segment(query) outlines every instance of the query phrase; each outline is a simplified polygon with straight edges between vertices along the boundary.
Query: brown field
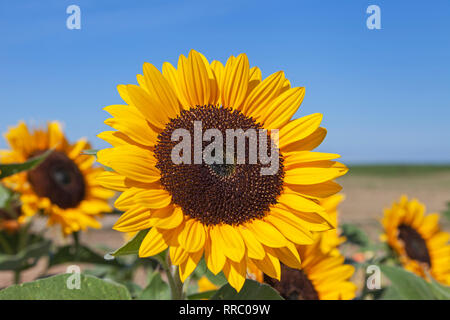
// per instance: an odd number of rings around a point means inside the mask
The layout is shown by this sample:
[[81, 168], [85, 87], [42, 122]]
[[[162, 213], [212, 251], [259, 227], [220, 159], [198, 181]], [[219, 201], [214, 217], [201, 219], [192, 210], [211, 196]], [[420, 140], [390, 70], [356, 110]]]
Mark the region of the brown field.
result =
[[[380, 225], [378, 221], [382, 217], [383, 208], [390, 206], [392, 202], [404, 194], [410, 197], [415, 197], [425, 204], [428, 212], [443, 212], [447, 207], [446, 203], [450, 201], [450, 170], [447, 166], [442, 169], [432, 170], [417, 170], [413, 169], [404, 171], [391, 168], [385, 170], [357, 168], [339, 180], [346, 198], [340, 207], [340, 223], [353, 223], [364, 229], [373, 240], [377, 240], [380, 230]], [[82, 234], [81, 238], [82, 242], [95, 248], [101, 245], [114, 249], [120, 247], [124, 240], [121, 233], [112, 230], [111, 228], [118, 216], [113, 215], [103, 218], [103, 230], [91, 230]], [[38, 265], [22, 274], [22, 281], [30, 281], [41, 275], [45, 267], [45, 261], [41, 260]], [[0, 272], [0, 288], [11, 285], [13, 281], [13, 272]], [[49, 230], [47, 234], [59, 242], [70, 242], [72, 238], [62, 239], [57, 230]], [[145, 274], [137, 273], [136, 280], [141, 286], [145, 285], [146, 279]], [[48, 273], [53, 274], [65, 271], [66, 265], [51, 268]], [[450, 231], [450, 222], [442, 217], [441, 220], [443, 229]], [[81, 265], [82, 269], [91, 267], [88, 265]], [[46, 227], [43, 221], [38, 227]]]

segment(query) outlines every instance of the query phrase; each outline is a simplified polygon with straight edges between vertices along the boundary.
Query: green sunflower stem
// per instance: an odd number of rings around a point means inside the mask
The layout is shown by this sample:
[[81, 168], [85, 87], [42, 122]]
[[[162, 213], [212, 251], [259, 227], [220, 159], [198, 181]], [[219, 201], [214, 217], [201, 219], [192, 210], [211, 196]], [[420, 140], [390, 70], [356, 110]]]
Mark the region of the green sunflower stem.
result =
[[21, 272], [20, 270], [16, 270], [15, 272], [14, 270], [14, 284], [20, 284], [21, 280]]
[[80, 246], [79, 233], [77, 232], [73, 232], [72, 235], [73, 236], [75, 252], [74, 257], [75, 261], [79, 261], [80, 250]]
[[165, 260], [163, 257], [157, 256], [157, 260], [159, 261], [167, 276], [169, 284], [171, 291], [171, 300], [180, 300], [184, 299], [183, 287], [183, 283], [180, 278], [179, 273], [179, 268], [177, 265], [174, 269], [171, 263], [168, 254]]

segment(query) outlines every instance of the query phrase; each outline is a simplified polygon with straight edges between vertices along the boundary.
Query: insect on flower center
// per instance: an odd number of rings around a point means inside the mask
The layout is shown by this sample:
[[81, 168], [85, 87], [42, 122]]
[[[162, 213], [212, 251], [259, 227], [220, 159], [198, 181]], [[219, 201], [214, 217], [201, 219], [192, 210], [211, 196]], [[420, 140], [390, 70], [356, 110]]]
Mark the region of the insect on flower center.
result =
[[419, 233], [414, 229], [407, 225], [403, 224], [398, 227], [399, 232], [397, 237], [403, 242], [406, 253], [410, 259], [419, 261], [431, 266], [431, 261], [428, 249], [425, 241]]
[[[67, 155], [62, 152], [57, 151], [53, 151], [46, 159], [35, 168], [28, 172], [28, 180], [36, 194], [41, 197], [45, 197], [50, 198], [51, 202], [64, 209], [73, 208], [78, 206], [85, 196], [86, 188], [84, 178], [78, 167]], [[46, 150], [41, 150], [30, 155], [30, 158], [41, 154]]]
[[[269, 167], [273, 164], [251, 163], [250, 159], [253, 151], [249, 145], [253, 137], [245, 136], [245, 161], [239, 162], [238, 146], [231, 152], [225, 144], [221, 151], [224, 161], [216, 163], [195, 162], [195, 143], [189, 144], [189, 163], [174, 163], [172, 151], [179, 141], [173, 141], [173, 134], [176, 129], [183, 129], [193, 137], [196, 135], [195, 122], [202, 122], [201, 135], [210, 129], [214, 129], [225, 137], [229, 129], [237, 130], [241, 129], [245, 132], [249, 129], [262, 130], [261, 125], [251, 118], [245, 116], [239, 111], [230, 108], [211, 106], [198, 106], [181, 112], [178, 117], [170, 120], [165, 129], [158, 135], [158, 142], [155, 147], [156, 167], [161, 171], [161, 182], [164, 188], [171, 194], [173, 202], [181, 207], [184, 213], [200, 221], [206, 225], [214, 225], [222, 223], [233, 225], [264, 217], [269, 210], [269, 206], [277, 203], [277, 198], [281, 193], [284, 175], [282, 154], [277, 153], [276, 169], [272, 174], [262, 175], [260, 170]], [[266, 143], [269, 151], [274, 144], [266, 132], [267, 139], [263, 142], [258, 135], [252, 142], [257, 144]], [[203, 151], [213, 140], [206, 141], [203, 137], [200, 142]], [[212, 156], [216, 155], [213, 149]]]

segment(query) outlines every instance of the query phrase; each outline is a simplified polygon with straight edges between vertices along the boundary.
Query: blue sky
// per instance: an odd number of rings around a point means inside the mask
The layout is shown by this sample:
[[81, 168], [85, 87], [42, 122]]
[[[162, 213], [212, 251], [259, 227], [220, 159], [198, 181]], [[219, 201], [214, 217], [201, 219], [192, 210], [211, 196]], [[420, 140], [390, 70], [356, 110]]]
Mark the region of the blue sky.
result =
[[[320, 112], [324, 114], [324, 125], [329, 133], [319, 151], [340, 153], [345, 163], [450, 163], [450, 0], [437, 0], [432, 2], [414, 1], [299, 1], [193, 1], [87, 1], [75, 0], [29, 1], [2, 1], [0, 7], [0, 131], [22, 119], [37, 124], [55, 119], [64, 123], [70, 140], [86, 135], [97, 148], [108, 146], [95, 135], [108, 128], [103, 122], [108, 116], [102, 107], [122, 102], [115, 88], [117, 84], [136, 83], [135, 75], [141, 72], [143, 62], [151, 62], [160, 68], [164, 61], [175, 63], [180, 54], [187, 54], [192, 47], [211, 59], [225, 60], [228, 56], [246, 52], [252, 65], [260, 66], [264, 76], [283, 69], [293, 85], [306, 87], [306, 97], [295, 117]], [[81, 30], [67, 30], [66, 25], [66, 9], [71, 3], [81, 7]], [[366, 26], [366, 9], [371, 3], [381, 7], [381, 30], [369, 30]], [[1, 139], [0, 148], [7, 147]]]

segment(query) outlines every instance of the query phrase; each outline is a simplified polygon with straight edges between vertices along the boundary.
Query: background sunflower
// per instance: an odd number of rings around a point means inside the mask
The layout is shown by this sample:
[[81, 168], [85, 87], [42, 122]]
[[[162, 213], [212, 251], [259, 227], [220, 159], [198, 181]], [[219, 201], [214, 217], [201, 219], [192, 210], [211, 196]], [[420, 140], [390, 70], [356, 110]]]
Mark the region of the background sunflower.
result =
[[29, 130], [25, 123], [21, 122], [17, 126], [10, 129], [5, 135], [11, 150], [1, 150], [1, 163], [22, 163], [49, 150], [53, 150], [47, 158], [35, 168], [28, 172], [23, 172], [9, 177], [3, 180], [5, 184], [20, 195], [21, 205], [24, 215], [29, 217], [39, 212], [48, 215], [48, 225], [60, 224], [64, 235], [91, 227], [99, 229], [101, 225], [96, 219], [101, 213], [111, 211], [107, 201], [115, 193], [100, 186], [94, 178], [104, 170], [100, 167], [94, 167], [95, 157], [81, 154], [84, 149], [91, 149], [89, 144], [84, 138], [73, 144], [67, 141], [58, 122], [49, 122], [46, 128]]
[[434, 279], [448, 285], [450, 284], [450, 246], [448, 243], [450, 237], [449, 233], [442, 231], [439, 226], [439, 215], [436, 213], [425, 215], [425, 206], [415, 199], [409, 200], [406, 196], [402, 196], [398, 202], [394, 202], [391, 208], [385, 209], [382, 221], [385, 233], [382, 235], [382, 239], [397, 253], [403, 266], [407, 269], [427, 279], [429, 273]]

